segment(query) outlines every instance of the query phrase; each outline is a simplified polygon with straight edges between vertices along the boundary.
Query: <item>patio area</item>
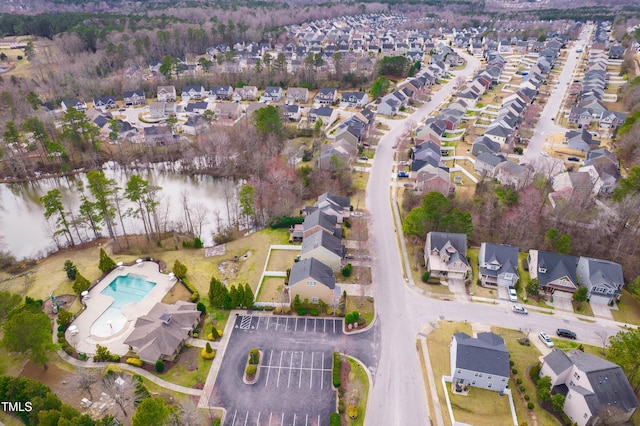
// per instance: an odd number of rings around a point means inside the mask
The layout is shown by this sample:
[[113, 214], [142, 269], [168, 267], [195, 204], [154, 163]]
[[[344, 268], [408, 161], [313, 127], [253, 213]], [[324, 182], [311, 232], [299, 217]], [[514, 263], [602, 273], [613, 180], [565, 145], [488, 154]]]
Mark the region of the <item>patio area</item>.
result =
[[[88, 292], [83, 292], [82, 297], [86, 306], [85, 310], [71, 323], [66, 332], [66, 339], [77, 351], [91, 355], [95, 354], [96, 344], [104, 345], [114, 354], [123, 355], [129, 352], [129, 347], [123, 343], [132, 330], [137, 318], [147, 314], [153, 306], [160, 302], [167, 293], [175, 284], [176, 280], [173, 274], [164, 274], [160, 272], [158, 264], [152, 261], [144, 261], [140, 259], [133, 266], [125, 266], [120, 264]], [[145, 294], [139, 293], [140, 300], [125, 303], [113, 317], [105, 318], [100, 318], [115, 302], [114, 297], [102, 293], [109, 285], [120, 277], [128, 277], [142, 281], [147, 281], [156, 285], [149, 289]], [[121, 291], [117, 286], [113, 286], [114, 291]]]

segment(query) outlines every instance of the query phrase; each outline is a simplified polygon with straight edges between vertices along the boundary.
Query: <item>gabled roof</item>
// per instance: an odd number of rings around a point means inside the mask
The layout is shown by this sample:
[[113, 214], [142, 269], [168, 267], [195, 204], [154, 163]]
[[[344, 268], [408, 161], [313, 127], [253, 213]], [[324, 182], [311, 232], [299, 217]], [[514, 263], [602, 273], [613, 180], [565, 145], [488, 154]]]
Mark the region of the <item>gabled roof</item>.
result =
[[317, 248], [322, 247], [339, 257], [342, 258], [344, 253], [344, 247], [341, 242], [341, 239], [334, 236], [334, 235], [324, 232], [317, 232], [303, 239], [301, 254], [303, 255]]
[[509, 377], [510, 373], [509, 353], [505, 346], [503, 338], [491, 332], [479, 332], [476, 339], [462, 332], [458, 332], [453, 335], [453, 339], [457, 344], [455, 367], [466, 370], [488, 374], [494, 374], [503, 377]]
[[195, 323], [200, 316], [200, 312], [196, 310], [196, 304], [182, 301], [178, 301], [173, 305], [158, 303], [150, 310], [148, 314], [140, 317], [136, 321], [133, 330], [123, 343], [137, 348], [137, 355], [143, 360], [155, 361], [163, 357], [172, 355], [189, 335]]
[[550, 367], [555, 374], [559, 374], [567, 370], [573, 364], [565, 352], [559, 349], [553, 349], [549, 354], [544, 357], [544, 363]]
[[312, 213], [306, 216], [303, 223], [303, 229], [306, 231], [315, 227], [318, 226], [329, 231], [333, 233], [336, 228], [337, 219], [336, 216], [326, 214], [320, 210], [317, 210]]
[[581, 283], [586, 284], [584, 281], [588, 280], [592, 286], [611, 288], [619, 292], [619, 286], [621, 287], [624, 283], [622, 268], [620, 264], [611, 261], [586, 257], [582, 256], [580, 261], [588, 263], [585, 271], [585, 275], [581, 277]]
[[[484, 257], [479, 259], [479, 265], [481, 274], [495, 276], [505, 273], [510, 273], [518, 277], [517, 267], [518, 269], [518, 248], [514, 246], [504, 244], [482, 243], [480, 253], [484, 255]], [[488, 269], [487, 264], [498, 266], [497, 270]]]
[[[566, 255], [538, 250], [538, 269], [537, 273], [539, 284], [543, 288], [553, 281], [567, 276], [575, 286], [576, 282], [576, 270], [578, 258], [574, 256]], [[546, 269], [546, 272], [540, 272], [540, 268]]]
[[488, 152], [482, 152], [476, 157], [476, 161], [478, 162], [482, 162], [495, 167], [496, 166], [501, 163], [505, 161], [504, 157]]
[[335, 195], [330, 192], [325, 192], [319, 196], [317, 201], [315, 205], [322, 208], [323, 205], [329, 204], [335, 207], [339, 207], [339, 209], [350, 209], [350, 197], [346, 196], [339, 196]]
[[331, 268], [315, 258], [309, 258], [307, 259], [303, 259], [293, 264], [289, 278], [289, 285], [293, 285], [309, 278], [311, 278], [331, 289], [335, 289], [335, 276]]
[[427, 240], [430, 241], [430, 247], [428, 247], [429, 252], [438, 251], [439, 253], [446, 252], [449, 256], [448, 264], [458, 260], [469, 266], [469, 262], [466, 258], [467, 248], [467, 234], [437, 232], [429, 232]]

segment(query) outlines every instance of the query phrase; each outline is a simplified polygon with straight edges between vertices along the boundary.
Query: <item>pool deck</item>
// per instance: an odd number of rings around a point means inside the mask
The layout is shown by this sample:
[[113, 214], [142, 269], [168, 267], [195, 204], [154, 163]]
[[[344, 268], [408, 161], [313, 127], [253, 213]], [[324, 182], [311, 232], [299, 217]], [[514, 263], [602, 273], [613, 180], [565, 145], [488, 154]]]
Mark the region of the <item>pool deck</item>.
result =
[[[158, 264], [151, 261], [144, 261], [130, 266], [120, 266], [111, 271], [103, 280], [89, 291], [89, 297], [86, 301], [86, 308], [72, 324], [77, 327], [77, 334], [72, 336], [68, 328], [66, 334], [67, 341], [73, 345], [77, 351], [93, 355], [97, 344], [105, 346], [114, 354], [123, 355], [129, 352], [129, 347], [123, 343], [130, 333], [137, 318], [148, 313], [155, 304], [160, 302], [177, 281], [168, 275], [160, 272]], [[94, 323], [114, 301], [113, 297], [100, 294], [117, 276], [125, 276], [129, 274], [141, 275], [144, 279], [157, 284], [140, 302], [133, 302], [124, 306], [121, 311], [127, 320], [123, 328], [108, 337], [97, 337], [91, 335], [91, 328]]]

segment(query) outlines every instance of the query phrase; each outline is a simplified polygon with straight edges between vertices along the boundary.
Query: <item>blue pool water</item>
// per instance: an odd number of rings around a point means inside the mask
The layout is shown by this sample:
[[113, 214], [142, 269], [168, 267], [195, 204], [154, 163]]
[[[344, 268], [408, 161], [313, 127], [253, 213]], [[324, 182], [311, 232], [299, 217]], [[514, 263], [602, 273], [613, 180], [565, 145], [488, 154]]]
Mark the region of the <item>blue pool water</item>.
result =
[[157, 284], [149, 281], [147, 281], [144, 277], [133, 274], [127, 274], [129, 275], [116, 277], [100, 294], [112, 297], [114, 301], [92, 325], [91, 330], [91, 334], [98, 337], [108, 337], [118, 332], [123, 328], [127, 321], [126, 317], [122, 314], [121, 309], [126, 305], [133, 302], [140, 302]]

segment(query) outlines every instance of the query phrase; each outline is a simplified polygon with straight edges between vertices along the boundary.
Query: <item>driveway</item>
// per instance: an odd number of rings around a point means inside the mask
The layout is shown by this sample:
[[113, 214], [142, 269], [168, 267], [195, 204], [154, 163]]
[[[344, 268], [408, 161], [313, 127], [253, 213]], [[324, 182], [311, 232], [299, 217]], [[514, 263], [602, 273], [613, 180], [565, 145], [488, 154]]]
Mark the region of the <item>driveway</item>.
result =
[[566, 311], [573, 312], [572, 299], [573, 295], [571, 293], [560, 291], [555, 291], [553, 294], [553, 306], [557, 309]]
[[611, 308], [608, 305], [608, 299], [606, 298], [596, 296], [592, 296], [589, 302], [595, 317], [607, 318], [608, 319], [613, 319], [613, 316], [611, 312]]

